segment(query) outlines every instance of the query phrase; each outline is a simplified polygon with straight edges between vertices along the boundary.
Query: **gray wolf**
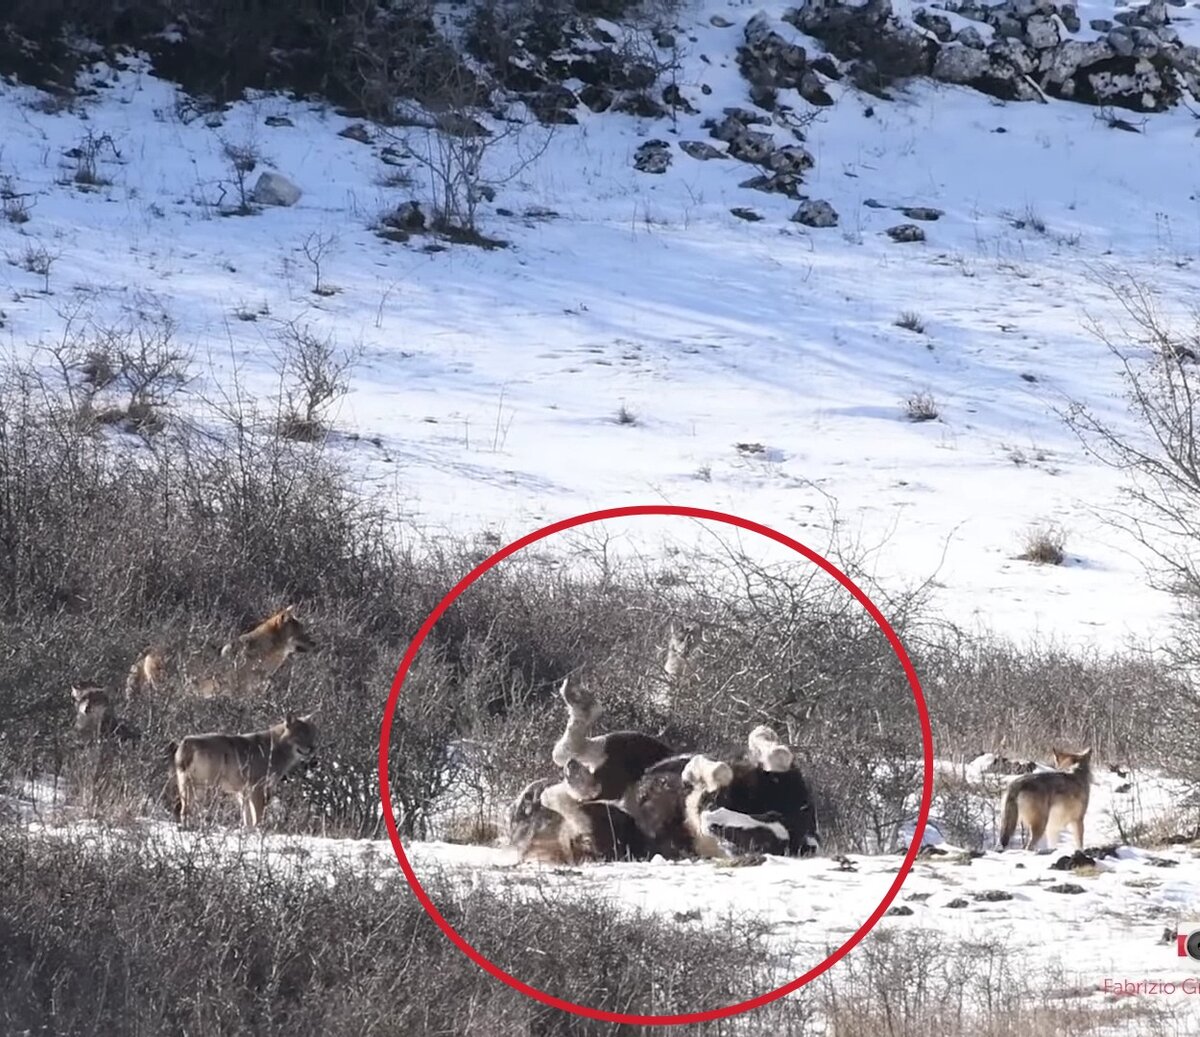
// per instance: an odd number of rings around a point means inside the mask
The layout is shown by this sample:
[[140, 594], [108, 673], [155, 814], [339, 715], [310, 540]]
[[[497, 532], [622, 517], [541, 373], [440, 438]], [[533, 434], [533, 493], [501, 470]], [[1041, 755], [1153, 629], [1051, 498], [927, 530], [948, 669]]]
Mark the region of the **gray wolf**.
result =
[[205, 659], [196, 651], [182, 658], [173, 658], [162, 648], [151, 648], [131, 666], [126, 683], [126, 695], [132, 697], [147, 688], [160, 692], [167, 682], [175, 678], [180, 686], [203, 697], [211, 697], [224, 693], [242, 692], [264, 685], [293, 654], [307, 652], [317, 646], [296, 614], [295, 606], [288, 606], [223, 646], [218, 659]]
[[71, 686], [72, 699], [75, 705], [75, 731], [84, 741], [98, 741], [112, 737], [122, 741], [136, 741], [141, 734], [129, 723], [116, 715], [109, 696], [105, 690], [95, 685]]
[[1060, 751], [1056, 747], [1053, 751], [1057, 770], [1024, 774], [1012, 780], [1005, 791], [1001, 808], [1000, 850], [1007, 849], [1019, 821], [1027, 827], [1029, 833], [1023, 848], [1032, 849], [1049, 830], [1049, 846], [1054, 847], [1063, 828], [1070, 827], [1074, 836], [1077, 849], [1083, 850], [1083, 823], [1089, 799], [1091, 779], [1091, 748], [1076, 753]]
[[212, 733], [187, 736], [167, 746], [178, 796], [176, 815], [181, 824], [187, 820], [197, 788], [214, 787], [237, 796], [241, 805], [244, 826], [253, 827], [261, 822], [269, 794], [283, 777], [315, 759], [317, 733], [310, 713], [302, 716], [288, 715], [285, 720], [263, 731], [243, 734]]
[[668, 680], [674, 683], [682, 682], [694, 674], [695, 668], [692, 656], [694, 650], [703, 640], [702, 628], [698, 622], [692, 621], [676, 625], [673, 621], [669, 627], [664, 670]]

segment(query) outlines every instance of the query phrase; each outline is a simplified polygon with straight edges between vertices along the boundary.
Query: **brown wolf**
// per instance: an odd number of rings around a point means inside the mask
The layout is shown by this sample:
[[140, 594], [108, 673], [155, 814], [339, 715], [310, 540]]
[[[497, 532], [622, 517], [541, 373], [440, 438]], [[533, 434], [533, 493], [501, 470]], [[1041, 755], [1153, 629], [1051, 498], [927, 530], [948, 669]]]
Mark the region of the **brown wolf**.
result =
[[[197, 787], [215, 787], [238, 796], [242, 809], [244, 826], [251, 827], [261, 822], [268, 796], [279, 780], [298, 767], [312, 761], [316, 750], [316, 732], [311, 713], [301, 716], [289, 715], [285, 720], [263, 731], [243, 734], [212, 733], [187, 736], [168, 746], [178, 798], [175, 811], [180, 822], [186, 821]], [[172, 784], [168, 781], [168, 796]]]
[[689, 678], [695, 674], [695, 666], [692, 656], [695, 649], [703, 640], [703, 629], [697, 621], [689, 621], [677, 626], [673, 621], [669, 628], [664, 671], [669, 681], [679, 683]]
[[179, 676], [181, 685], [199, 695], [210, 697], [226, 692], [241, 692], [266, 683], [284, 664], [292, 654], [306, 652], [317, 646], [296, 615], [295, 606], [289, 605], [224, 646], [217, 660], [171, 660], [163, 650], [156, 648], [149, 649], [131, 668], [126, 683], [126, 695], [132, 696], [148, 687], [159, 692], [167, 680]]
[[1029, 828], [1024, 849], [1034, 848], [1049, 828], [1049, 844], [1053, 849], [1063, 828], [1070, 826], [1078, 849], [1083, 850], [1083, 822], [1089, 799], [1091, 776], [1091, 748], [1075, 753], [1053, 750], [1057, 770], [1035, 772], [1021, 775], [1010, 782], [1003, 797], [1000, 848], [1006, 850], [1019, 821]]
[[95, 685], [71, 686], [71, 693], [75, 706], [75, 731], [84, 741], [97, 741], [111, 737], [124, 741], [136, 741], [140, 736], [136, 729], [126, 721], [116, 716], [107, 691]]

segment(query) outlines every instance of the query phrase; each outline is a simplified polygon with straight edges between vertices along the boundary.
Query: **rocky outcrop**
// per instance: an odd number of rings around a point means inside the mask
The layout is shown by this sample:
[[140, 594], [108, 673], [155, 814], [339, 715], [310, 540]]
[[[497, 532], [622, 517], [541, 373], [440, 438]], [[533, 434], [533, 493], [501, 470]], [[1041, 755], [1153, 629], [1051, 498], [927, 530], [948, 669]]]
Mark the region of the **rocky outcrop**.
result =
[[774, 92], [780, 89], [796, 89], [805, 100], [817, 106], [830, 106], [834, 101], [825, 88], [825, 80], [815, 67], [809, 64], [807, 52], [803, 46], [787, 39], [773, 27], [767, 15], [761, 12], [750, 19], [744, 30], [742, 45], [738, 47], [737, 60], [744, 76], [751, 85], [752, 97], [764, 107], [773, 107]]
[[[1200, 48], [1184, 46], [1171, 26], [1166, 0], [1155, 0], [1130, 10], [1116, 12], [1113, 22], [1092, 20], [1088, 38], [1079, 38], [1082, 28], [1076, 4], [1042, 0], [1007, 0], [995, 5], [977, 0], [950, 0], [914, 10], [911, 25], [896, 16], [889, 0], [868, 0], [862, 5], [829, 0], [812, 0], [782, 16], [785, 21], [822, 43], [860, 87], [885, 96], [894, 81], [921, 76], [971, 87], [1005, 100], [1066, 99], [1139, 111], [1160, 111], [1173, 106], [1187, 92], [1200, 100]], [[803, 48], [784, 39], [755, 17], [747, 26], [744, 52], [758, 55], [751, 72], [740, 58], [750, 84], [772, 83], [799, 88], [800, 69], [811, 69]], [[950, 15], [975, 23], [956, 30]]]
[[477, 11], [465, 40], [472, 56], [489, 70], [497, 86], [526, 101], [531, 113], [544, 124], [571, 124], [577, 121], [575, 112], [581, 105], [594, 112], [617, 111], [652, 118], [664, 116], [672, 109], [688, 112], [692, 104], [677, 85], [658, 86], [660, 71], [669, 63], [663, 55], [669, 54], [675, 42], [668, 33], [658, 33], [652, 45], [663, 53], [636, 52], [620, 46], [618, 40], [584, 13], [548, 22], [533, 15], [496, 8]]
[[722, 119], [709, 119], [704, 124], [713, 138], [726, 144], [727, 148], [725, 155], [758, 167], [762, 173], [741, 183], [740, 186], [770, 193], [779, 193], [798, 200], [802, 197], [800, 189], [803, 172], [813, 166], [813, 156], [799, 144], [779, 145], [772, 131], [772, 119], [765, 114], [742, 108], [725, 108]]

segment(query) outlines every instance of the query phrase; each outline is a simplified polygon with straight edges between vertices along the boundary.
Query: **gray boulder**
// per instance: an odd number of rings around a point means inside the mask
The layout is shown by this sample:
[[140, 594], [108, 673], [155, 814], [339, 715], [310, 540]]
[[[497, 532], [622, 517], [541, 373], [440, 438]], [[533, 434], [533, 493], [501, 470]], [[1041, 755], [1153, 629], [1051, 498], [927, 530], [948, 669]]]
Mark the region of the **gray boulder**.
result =
[[652, 139], [640, 145], [635, 154], [634, 165], [637, 170], [651, 174], [663, 174], [670, 166], [672, 159], [669, 144], [663, 140]]
[[728, 158], [726, 153], [704, 141], [684, 140], [679, 143], [680, 149], [686, 154], [693, 158], [701, 161]]
[[915, 224], [908, 223], [897, 225], [889, 228], [885, 231], [894, 242], [904, 243], [923, 242], [925, 238], [924, 230]]
[[275, 206], [292, 206], [300, 199], [302, 192], [294, 183], [281, 174], [265, 170], [257, 180], [252, 191], [251, 198], [256, 204]]
[[803, 201], [791, 218], [792, 221], [814, 228], [831, 228], [837, 226], [839, 219], [838, 213], [828, 201], [807, 199]]

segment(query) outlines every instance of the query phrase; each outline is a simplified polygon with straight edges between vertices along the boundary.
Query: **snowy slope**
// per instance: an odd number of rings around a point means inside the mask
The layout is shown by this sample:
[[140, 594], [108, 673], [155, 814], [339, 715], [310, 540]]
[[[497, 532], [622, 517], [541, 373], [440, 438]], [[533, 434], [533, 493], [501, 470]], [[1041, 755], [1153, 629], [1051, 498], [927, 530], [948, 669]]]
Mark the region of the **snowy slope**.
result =
[[[212, 384], [238, 374], [263, 394], [277, 388], [271, 360], [277, 321], [298, 319], [365, 351], [337, 424], [380, 443], [340, 440], [330, 445], [418, 527], [516, 536], [539, 524], [594, 507], [662, 501], [728, 509], [785, 530], [821, 550], [830, 543], [829, 498], [836, 499], [841, 538], [879, 549], [873, 561], [883, 579], [920, 580], [938, 570], [938, 604], [955, 622], [1008, 634], [1110, 644], [1160, 628], [1170, 602], [1147, 588], [1136, 555], [1095, 513], [1114, 502], [1120, 479], [1085, 456], [1055, 411], [1076, 398], [1123, 421], [1115, 363], [1082, 325], [1114, 308], [1100, 280], [1110, 267], [1152, 283], [1169, 313], [1187, 304], [1200, 232], [1200, 210], [1189, 162], [1162, 160], [1194, 150], [1194, 120], [1185, 110], [1147, 118], [1144, 134], [1113, 132], [1083, 104], [1001, 104], [970, 91], [917, 84], [888, 104], [833, 83], [836, 103], [808, 128], [811, 196], [829, 200], [842, 216], [838, 229], [809, 230], [787, 221], [796, 203], [736, 186], [754, 171], [737, 161], [696, 161], [679, 151], [663, 176], [635, 172], [630, 159], [646, 138], [708, 140], [699, 123], [747, 96], [732, 55], [753, 6], [719, 5], [685, 11], [683, 92], [702, 113], [672, 123], [581, 111], [581, 125], [556, 128], [543, 156], [505, 185], [481, 216], [484, 230], [512, 244], [494, 252], [458, 246], [434, 253], [377, 239], [369, 225], [400, 201], [429, 194], [418, 166], [413, 189], [380, 186], [379, 148], [337, 136], [347, 121], [321, 107], [265, 97], [235, 107], [217, 128], [177, 115], [175, 89], [137, 70], [103, 76], [102, 100], [75, 114], [33, 110], [33, 91], [0, 86], [0, 171], [34, 201], [28, 224], [0, 223], [3, 336], [17, 353], [62, 338], [66, 313], [113, 323], [139, 313], [168, 313]], [[251, 143], [305, 191], [299, 205], [246, 217], [219, 217], [222, 142]], [[1068, 565], [1044, 570], [1014, 559], [1028, 524], [1054, 520], [1068, 532]], [[112, 184], [84, 192], [69, 182], [76, 163], [63, 154], [89, 133], [110, 135], [120, 157], [102, 150], [99, 169]], [[881, 231], [905, 217], [867, 201], [941, 208], [924, 244], [895, 245]], [[337, 294], [313, 295], [313, 272], [300, 248], [311, 233], [336, 239], [321, 273]], [[901, 401], [928, 390], [940, 405], [939, 421], [907, 423]], [[20, 266], [29, 245], [56, 255], [48, 281]], [[903, 310], [924, 320], [924, 335], [894, 325]], [[765, 219], [752, 225], [730, 214], [730, 206], [753, 206]], [[498, 179], [516, 162], [503, 154], [494, 161]], [[715, 29], [707, 19], [717, 9], [734, 25]], [[622, 404], [638, 418], [632, 426], [614, 420]], [[294, 126], [266, 127], [267, 115], [286, 115]]]
[[[985, 939], [1007, 946], [1033, 975], [1060, 976], [1067, 987], [1049, 994], [1106, 1004], [1112, 1000], [1104, 981], [1197, 981], [1195, 964], [1177, 957], [1174, 942], [1163, 943], [1163, 932], [1200, 923], [1200, 859], [1194, 848], [1181, 846], [1146, 851], [1119, 844], [1118, 829], [1162, 814], [1179, 794], [1176, 785], [1154, 774], [1133, 775], [1130, 780], [1097, 774], [1087, 817], [1087, 846], [1112, 848], [1092, 868], [1071, 872], [1050, 867], [1071, 848], [1066, 836], [1055, 854], [989, 850], [978, 857], [941, 842], [931, 828], [933, 850], [919, 858], [880, 928], [935, 931], [948, 945]], [[759, 921], [775, 957], [775, 979], [780, 986], [821, 962], [863, 924], [894, 882], [901, 855], [850, 856], [843, 865], [827, 856], [798, 860], [770, 858], [752, 867], [731, 867], [711, 861], [627, 863], [561, 868], [532, 863], [518, 864], [508, 848], [410, 842], [403, 848], [419, 878], [427, 882], [436, 874], [465, 891], [483, 884], [508, 896], [541, 902], [546, 898], [599, 897], [629, 912], [660, 914], [682, 926], [715, 926], [731, 916]], [[82, 839], [112, 850], [126, 839], [149, 840], [198, 860], [209, 854], [263, 861], [282, 875], [295, 868], [311, 878], [347, 864], [388, 891], [402, 881], [389, 843], [241, 833], [235, 830], [182, 831], [169, 822], [145, 820], [122, 830], [78, 821], [48, 785], [28, 786], [18, 801], [32, 832], [46, 838]], [[1182, 1034], [1200, 1023], [1200, 1003], [1180, 991], [1170, 1001]], [[977, 794], [985, 804], [1006, 779], [995, 778]]]

